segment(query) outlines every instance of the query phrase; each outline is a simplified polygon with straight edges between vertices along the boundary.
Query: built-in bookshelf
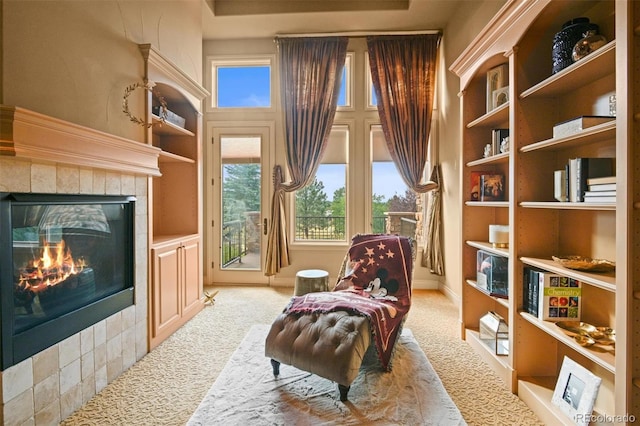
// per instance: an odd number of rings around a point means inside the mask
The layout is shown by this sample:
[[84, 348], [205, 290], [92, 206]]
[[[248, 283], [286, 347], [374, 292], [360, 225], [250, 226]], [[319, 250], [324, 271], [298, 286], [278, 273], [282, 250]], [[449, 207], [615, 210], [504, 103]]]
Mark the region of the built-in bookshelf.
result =
[[[462, 130], [461, 150], [462, 176], [462, 287], [460, 317], [462, 335], [514, 393], [518, 394], [547, 424], [574, 424], [551, 400], [565, 356], [571, 359], [601, 379], [593, 414], [615, 420], [617, 415], [640, 415], [640, 361], [633, 354], [640, 345], [640, 266], [634, 260], [640, 257], [640, 247], [630, 242], [639, 237], [640, 154], [633, 144], [640, 136], [634, 114], [640, 113], [640, 100], [633, 89], [640, 76], [632, 54], [640, 45], [635, 29], [640, 27], [640, 2], [519, 0], [509, 1], [450, 68], [460, 77]], [[616, 329], [616, 346], [584, 346], [552, 320], [543, 320], [523, 309], [525, 269], [532, 267], [581, 282], [581, 322]], [[615, 196], [607, 202], [559, 201], [555, 199], [554, 176], [575, 158], [614, 158]], [[577, 17], [588, 17], [608, 40], [605, 45], [574, 63], [552, 73], [552, 49], [554, 36], [563, 28], [563, 24]], [[497, 298], [477, 286], [477, 253], [480, 249], [509, 259], [509, 298]], [[478, 338], [479, 320], [490, 310], [506, 319], [510, 332], [508, 356], [499, 356]], [[480, 170], [505, 175], [505, 201], [486, 201], [471, 199], [472, 174]], [[488, 75], [501, 65], [508, 66], [508, 102], [487, 112]], [[568, 269], [551, 257], [573, 255], [616, 262], [614, 272], [593, 272]], [[609, 100], [614, 96], [617, 106], [616, 118], [567, 134], [554, 133], [554, 127], [577, 117], [610, 115]], [[495, 128], [509, 129], [509, 152], [486, 156], [483, 151]], [[490, 224], [509, 225], [509, 248], [496, 250], [487, 239]]]

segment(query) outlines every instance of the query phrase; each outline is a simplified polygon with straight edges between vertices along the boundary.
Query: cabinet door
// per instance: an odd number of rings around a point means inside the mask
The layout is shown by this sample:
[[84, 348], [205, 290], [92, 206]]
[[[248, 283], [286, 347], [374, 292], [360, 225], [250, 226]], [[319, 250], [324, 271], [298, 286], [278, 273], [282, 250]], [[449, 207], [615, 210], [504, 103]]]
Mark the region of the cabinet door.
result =
[[200, 258], [201, 254], [200, 245], [200, 238], [198, 237], [184, 242], [181, 248], [182, 256], [182, 276], [184, 280], [183, 287], [182, 307], [183, 311], [183, 316], [190, 316], [192, 310], [201, 308], [200, 300], [201, 292], [201, 266]]
[[151, 329], [151, 337], [156, 338], [166, 333], [167, 335], [173, 332], [175, 323], [179, 322], [181, 317], [181, 294], [180, 290], [182, 280], [180, 268], [180, 243], [175, 243], [160, 247], [152, 250], [153, 261], [152, 282], [152, 297], [153, 303], [150, 307], [153, 321]]

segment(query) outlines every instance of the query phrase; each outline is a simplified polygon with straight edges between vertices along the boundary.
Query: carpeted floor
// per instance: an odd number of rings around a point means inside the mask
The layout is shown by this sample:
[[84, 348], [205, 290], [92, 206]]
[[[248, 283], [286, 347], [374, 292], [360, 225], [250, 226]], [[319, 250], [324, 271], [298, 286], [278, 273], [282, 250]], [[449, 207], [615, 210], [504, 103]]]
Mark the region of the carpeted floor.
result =
[[[103, 391], [61, 424], [69, 425], [184, 425], [188, 420], [252, 325], [271, 323], [289, 300], [293, 290], [262, 287], [221, 287], [214, 306], [208, 306], [186, 325], [106, 387]], [[521, 400], [505, 389], [501, 382], [466, 343], [457, 337], [458, 311], [445, 296], [436, 291], [414, 291], [412, 307], [405, 326], [410, 329], [442, 381], [445, 388], [469, 425], [538, 425], [542, 424]]]

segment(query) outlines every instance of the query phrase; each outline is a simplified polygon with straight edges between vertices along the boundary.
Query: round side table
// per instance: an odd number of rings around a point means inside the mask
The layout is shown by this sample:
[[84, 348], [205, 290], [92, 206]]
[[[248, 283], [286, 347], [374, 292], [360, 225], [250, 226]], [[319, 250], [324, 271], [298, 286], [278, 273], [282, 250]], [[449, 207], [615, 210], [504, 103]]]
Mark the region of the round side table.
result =
[[296, 274], [294, 295], [297, 296], [303, 295], [312, 292], [328, 291], [329, 272], [317, 269], [310, 269], [308, 270], [301, 270]]

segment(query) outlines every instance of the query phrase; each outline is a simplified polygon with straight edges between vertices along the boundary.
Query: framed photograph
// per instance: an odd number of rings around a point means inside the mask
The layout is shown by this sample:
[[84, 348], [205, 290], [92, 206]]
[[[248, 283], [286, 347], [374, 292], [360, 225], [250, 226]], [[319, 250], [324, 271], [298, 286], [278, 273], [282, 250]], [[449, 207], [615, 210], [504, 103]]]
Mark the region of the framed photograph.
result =
[[503, 88], [508, 85], [508, 67], [507, 63], [502, 65], [498, 66], [491, 69], [487, 72], [487, 88], [486, 95], [487, 113], [494, 109], [493, 94], [496, 90]]
[[552, 403], [560, 408], [560, 410], [575, 422], [578, 426], [589, 426], [594, 404], [601, 381], [601, 379], [576, 362], [565, 356], [563, 362], [556, 386], [552, 398]]
[[494, 90], [492, 94], [492, 110], [508, 102], [509, 98], [509, 85], [501, 88]]

